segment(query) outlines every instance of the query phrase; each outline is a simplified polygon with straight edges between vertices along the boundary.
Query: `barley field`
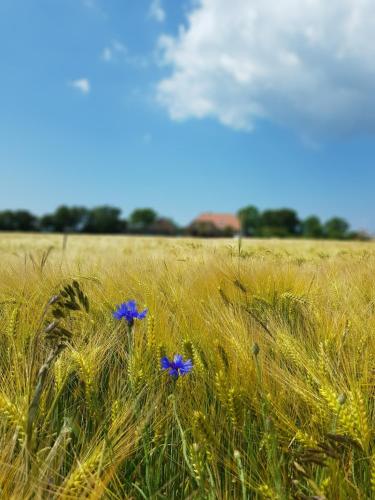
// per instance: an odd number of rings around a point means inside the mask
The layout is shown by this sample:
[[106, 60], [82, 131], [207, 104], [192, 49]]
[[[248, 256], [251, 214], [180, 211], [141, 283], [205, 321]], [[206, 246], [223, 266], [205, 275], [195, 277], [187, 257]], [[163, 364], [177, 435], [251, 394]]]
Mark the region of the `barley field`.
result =
[[[39, 498], [178, 499], [188, 498], [207, 499], [375, 499], [374, 387], [375, 381], [375, 247], [370, 243], [258, 240], [201, 240], [122, 237], [0, 234], [0, 497], [7, 499]], [[112, 316], [116, 306], [133, 298], [141, 312], [146, 308], [145, 318], [129, 321]], [[161, 359], [178, 354], [193, 364], [185, 375], [162, 370]]]

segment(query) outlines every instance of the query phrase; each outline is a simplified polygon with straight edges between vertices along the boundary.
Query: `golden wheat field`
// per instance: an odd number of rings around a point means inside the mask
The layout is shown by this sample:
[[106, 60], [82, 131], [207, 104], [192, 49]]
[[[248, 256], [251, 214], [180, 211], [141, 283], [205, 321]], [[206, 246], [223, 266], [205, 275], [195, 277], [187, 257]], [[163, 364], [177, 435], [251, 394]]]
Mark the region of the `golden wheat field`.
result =
[[[88, 236], [0, 234], [0, 498], [214, 499], [370, 499], [375, 491], [374, 398], [375, 386], [375, 246], [371, 243], [351, 243], [262, 240], [199, 240]], [[133, 298], [140, 309], [149, 308], [146, 317], [131, 324], [112, 316], [116, 306]], [[161, 368], [161, 359], [177, 354], [192, 360], [193, 370], [177, 378]]]

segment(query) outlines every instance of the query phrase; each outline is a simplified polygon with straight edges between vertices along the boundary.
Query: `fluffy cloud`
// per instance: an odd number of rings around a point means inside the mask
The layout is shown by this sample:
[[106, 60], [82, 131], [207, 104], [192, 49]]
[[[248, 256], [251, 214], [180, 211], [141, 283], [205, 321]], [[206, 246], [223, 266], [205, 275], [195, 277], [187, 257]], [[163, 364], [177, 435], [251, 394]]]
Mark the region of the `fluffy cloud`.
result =
[[215, 117], [223, 124], [238, 129], [252, 130], [257, 120], [265, 119], [297, 129], [301, 134], [312, 137], [327, 134], [375, 132], [375, 3], [371, 0], [260, 0], [199, 0], [188, 16], [187, 27], [181, 27], [176, 37], [162, 35], [159, 42], [163, 62], [172, 68], [170, 75], [158, 83], [158, 101], [167, 108], [172, 119]]
[[163, 22], [165, 19], [166, 15], [161, 3], [161, 0], [152, 0], [152, 1], [150, 5], [149, 12], [150, 17], [159, 22]]
[[77, 79], [70, 82], [71, 87], [72, 87], [78, 90], [84, 94], [88, 94], [90, 92], [91, 88], [91, 86], [89, 80], [86, 78], [80, 78], [82, 79]]

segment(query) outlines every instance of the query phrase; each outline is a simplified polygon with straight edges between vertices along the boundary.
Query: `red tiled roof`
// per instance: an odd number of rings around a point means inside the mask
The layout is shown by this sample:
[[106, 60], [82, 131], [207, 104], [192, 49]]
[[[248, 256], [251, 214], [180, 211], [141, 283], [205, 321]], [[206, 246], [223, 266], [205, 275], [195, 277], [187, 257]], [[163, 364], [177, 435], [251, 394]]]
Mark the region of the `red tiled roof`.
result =
[[227, 228], [231, 228], [239, 232], [241, 227], [238, 217], [236, 215], [225, 213], [202, 213], [192, 222], [209, 222], [213, 224], [217, 229], [223, 230]]

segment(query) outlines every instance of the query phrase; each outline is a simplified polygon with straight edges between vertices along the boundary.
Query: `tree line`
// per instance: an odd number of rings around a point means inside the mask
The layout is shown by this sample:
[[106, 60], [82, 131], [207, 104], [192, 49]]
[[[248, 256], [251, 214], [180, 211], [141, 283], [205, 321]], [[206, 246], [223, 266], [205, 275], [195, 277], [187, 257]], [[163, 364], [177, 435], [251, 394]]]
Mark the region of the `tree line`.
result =
[[[135, 209], [130, 215], [128, 219], [123, 218], [121, 214], [121, 209], [107, 205], [95, 207], [91, 209], [80, 206], [71, 206], [61, 205], [52, 213], [46, 214], [38, 217], [26, 210], [10, 210], [0, 211], [0, 230], [5, 231], [30, 231], [106, 234], [126, 233], [128, 232], [141, 234], [149, 232], [159, 219], [157, 212], [150, 208]], [[174, 227], [175, 225], [171, 220], [170, 222]]]
[[[185, 227], [180, 227], [171, 219], [159, 216], [156, 211], [151, 208], [139, 208], [134, 210], [126, 220], [122, 215], [121, 209], [107, 205], [95, 207], [91, 209], [80, 206], [71, 206], [61, 205], [53, 212], [39, 217], [26, 210], [8, 210], [0, 211], [0, 231], [26, 231], [103, 234], [152, 234], [169, 235], [230, 236], [234, 234], [233, 229], [227, 228], [220, 232], [206, 224], [200, 226], [196, 224]], [[369, 239], [368, 235], [364, 232], [352, 231], [347, 221], [339, 217], [335, 217], [323, 222], [316, 216], [311, 216], [301, 220], [295, 210], [287, 208], [260, 211], [254, 206], [247, 206], [240, 209], [237, 214], [240, 221], [242, 235], [252, 237], [294, 237], [340, 239]]]
[[349, 224], [344, 218], [338, 217], [332, 217], [323, 223], [318, 216], [312, 215], [304, 219], [300, 219], [296, 211], [292, 209], [284, 208], [281, 209], [260, 211], [254, 206], [246, 206], [238, 211], [238, 216], [241, 222], [242, 232], [245, 236], [264, 237], [301, 237], [317, 239], [356, 239], [365, 240], [370, 239], [368, 234], [363, 231], [352, 231]]

